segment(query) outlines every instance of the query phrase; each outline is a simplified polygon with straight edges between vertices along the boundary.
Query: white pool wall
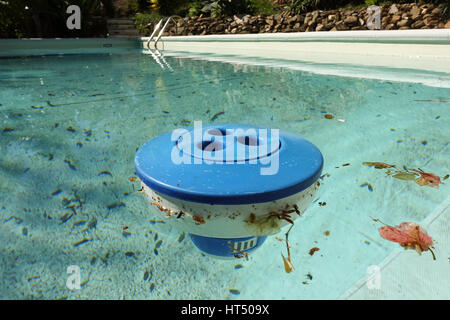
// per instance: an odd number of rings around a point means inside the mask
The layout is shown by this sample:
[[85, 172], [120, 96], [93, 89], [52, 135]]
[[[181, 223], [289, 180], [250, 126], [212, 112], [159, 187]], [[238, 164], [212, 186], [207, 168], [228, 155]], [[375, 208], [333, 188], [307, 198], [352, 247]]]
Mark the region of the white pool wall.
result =
[[[438, 72], [450, 73], [450, 29], [435, 29], [423, 30], [382, 30], [290, 33], [224, 35], [182, 36], [162, 37], [157, 47], [167, 52], [184, 52], [208, 54], [234, 55], [244, 57], [291, 60], [318, 63], [343, 64], [400, 68], [417, 69]], [[146, 48], [148, 37], [141, 38], [142, 46]]]

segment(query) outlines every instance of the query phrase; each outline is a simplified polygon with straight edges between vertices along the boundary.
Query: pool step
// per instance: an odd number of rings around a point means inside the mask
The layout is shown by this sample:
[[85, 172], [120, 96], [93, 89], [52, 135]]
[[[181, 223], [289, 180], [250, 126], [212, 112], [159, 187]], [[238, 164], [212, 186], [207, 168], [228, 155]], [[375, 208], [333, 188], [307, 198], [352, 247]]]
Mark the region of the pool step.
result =
[[108, 19], [107, 22], [108, 31], [109, 37], [139, 37], [141, 36], [138, 30], [135, 28], [134, 21], [130, 19], [122, 18], [117, 18], [113, 19]]

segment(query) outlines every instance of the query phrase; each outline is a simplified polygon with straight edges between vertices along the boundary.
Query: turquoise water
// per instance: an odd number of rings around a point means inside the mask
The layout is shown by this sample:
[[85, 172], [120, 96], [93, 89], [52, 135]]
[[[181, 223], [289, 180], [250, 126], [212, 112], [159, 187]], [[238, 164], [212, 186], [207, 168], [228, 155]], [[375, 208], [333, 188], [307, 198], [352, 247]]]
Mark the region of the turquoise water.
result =
[[[368, 267], [379, 263], [399, 246], [380, 238], [373, 217], [392, 225], [407, 221], [420, 222], [449, 195], [448, 179], [438, 190], [385, 176], [384, 171], [363, 166], [362, 161], [380, 161], [424, 170], [443, 176], [449, 173], [450, 105], [450, 89], [408, 83], [314, 74], [284, 67], [225, 63], [173, 56], [164, 57], [173, 71], [156, 63], [152, 57], [138, 52], [123, 53], [0, 58], [0, 299], [336, 299], [366, 274]], [[246, 260], [215, 260], [202, 255], [186, 237], [160, 220], [159, 211], [149, 207], [141, 192], [139, 182], [129, 180], [135, 176], [133, 159], [137, 148], [152, 137], [193, 123], [199, 119], [204, 123], [245, 123], [291, 131], [313, 142], [324, 153], [325, 165], [317, 198], [290, 232], [291, 256], [296, 271], [285, 273], [280, 253], [286, 254], [284, 244], [272, 237]], [[81, 290], [71, 290], [66, 287], [69, 265], [81, 267]], [[449, 249], [436, 243], [436, 256], [447, 257]], [[311, 256], [308, 251], [314, 247], [321, 249]], [[373, 191], [359, 185], [370, 182]], [[156, 256], [154, 249], [160, 239], [161, 243]], [[324, 114], [332, 114], [334, 119], [325, 119]], [[422, 258], [432, 259], [427, 251]]]

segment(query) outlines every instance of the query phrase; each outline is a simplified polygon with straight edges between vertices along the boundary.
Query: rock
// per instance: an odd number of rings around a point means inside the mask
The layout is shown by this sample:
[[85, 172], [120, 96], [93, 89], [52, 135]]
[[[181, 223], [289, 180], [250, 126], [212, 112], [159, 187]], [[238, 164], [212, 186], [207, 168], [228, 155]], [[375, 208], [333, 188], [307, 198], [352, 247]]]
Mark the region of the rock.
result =
[[438, 7], [436, 8], [435, 8], [431, 11], [431, 15], [432, 14], [437, 16], [441, 14], [442, 10]]
[[275, 21], [279, 24], [281, 24], [283, 21], [284, 20], [282, 15], [280, 14], [276, 14], [274, 17]]
[[324, 25], [319, 23], [316, 28], [315, 31], [326, 31], [324, 27]]
[[330, 22], [328, 23], [324, 26], [326, 30], [331, 30], [334, 26], [335, 25], [334, 22]]
[[289, 24], [293, 24], [297, 22], [297, 16], [293, 16], [289, 18], [288, 17], [287, 23]]
[[411, 25], [412, 21], [413, 20], [406, 19], [405, 20], [401, 20], [401, 21], [397, 23], [397, 25], [399, 28], [407, 26], [409, 27]]
[[273, 26], [275, 23], [274, 19], [272, 18], [274, 17], [268, 17], [267, 19], [266, 17], [266, 22], [269, 26]]
[[349, 27], [343, 22], [345, 21], [339, 20], [341, 21], [336, 22], [335, 27], [337, 31], [349, 30]]
[[348, 25], [354, 25], [358, 23], [358, 18], [355, 16], [348, 16], [348, 17], [344, 19], [344, 23]]
[[[367, 11], [367, 7], [341, 10], [317, 10], [300, 15], [288, 16], [279, 14], [275, 15], [237, 15], [220, 19], [208, 17], [203, 14], [197, 17], [185, 18], [177, 22], [176, 29], [174, 25], [167, 29], [166, 34], [171, 35], [218, 34], [258, 33], [271, 32], [291, 32], [320, 31], [363, 30], [367, 29], [366, 23], [370, 15]], [[443, 28], [450, 29], [450, 20], [441, 18], [442, 10], [436, 5], [428, 3], [419, 5], [411, 2], [410, 4], [397, 4], [380, 6], [381, 12], [381, 28], [387, 30], [402, 29], [420, 29]]]
[[390, 14], [394, 14], [398, 13], [399, 10], [398, 9], [394, 3], [392, 6], [391, 4], [391, 6], [388, 13]]
[[412, 29], [418, 29], [424, 26], [425, 26], [425, 24], [423, 20], [418, 20], [414, 22], [411, 26]]
[[438, 20], [431, 16], [429, 16], [423, 20], [426, 26], [431, 27], [433, 27], [439, 23], [439, 20]]
[[401, 16], [399, 15], [394, 15], [391, 20], [391, 23], [395, 23], [394, 24], [401, 20]]
[[420, 8], [416, 7], [413, 7], [409, 12], [410, 15], [412, 16], [416, 16], [420, 15], [421, 11]]
[[241, 15], [234, 15], [233, 18], [234, 22], [239, 25], [244, 24], [243, 17], [245, 16]]
[[219, 23], [215, 28], [215, 29], [217, 32], [221, 32], [225, 30], [226, 26], [222, 23]]
[[315, 11], [313, 11], [312, 14], [312, 20], [315, 22], [319, 16], [320, 12], [317, 10]]

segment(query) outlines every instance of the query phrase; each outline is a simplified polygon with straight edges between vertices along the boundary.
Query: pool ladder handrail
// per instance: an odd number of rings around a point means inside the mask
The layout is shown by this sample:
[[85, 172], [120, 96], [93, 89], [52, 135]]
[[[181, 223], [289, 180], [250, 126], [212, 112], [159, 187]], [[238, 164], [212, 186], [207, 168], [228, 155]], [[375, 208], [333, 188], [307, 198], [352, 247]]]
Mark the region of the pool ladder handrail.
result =
[[[184, 21], [182, 17], [177, 15], [173, 15], [169, 17], [168, 17], [166, 22], [162, 28], [161, 25], [165, 18], [163, 18], [158, 22], [153, 31], [148, 41], [147, 42], [147, 48], [150, 49], [150, 44], [154, 37], [156, 33], [160, 28], [161, 28], [161, 31], [159, 33], [155, 41], [154, 46], [156, 50], [157, 48], [157, 44], [169, 23], [171, 22], [169, 21], [174, 21], [174, 18], [179, 18], [183, 20]], [[175, 25], [177, 29], [177, 25], [175, 23]]]

